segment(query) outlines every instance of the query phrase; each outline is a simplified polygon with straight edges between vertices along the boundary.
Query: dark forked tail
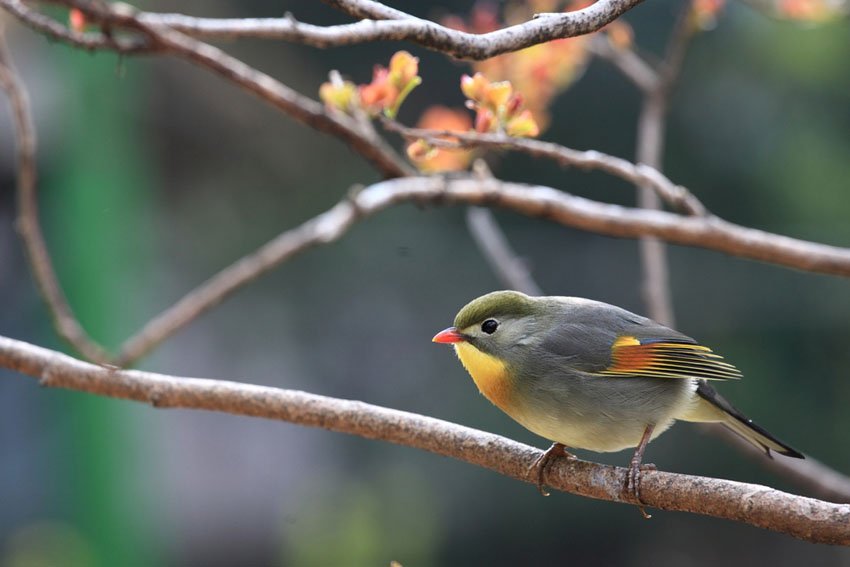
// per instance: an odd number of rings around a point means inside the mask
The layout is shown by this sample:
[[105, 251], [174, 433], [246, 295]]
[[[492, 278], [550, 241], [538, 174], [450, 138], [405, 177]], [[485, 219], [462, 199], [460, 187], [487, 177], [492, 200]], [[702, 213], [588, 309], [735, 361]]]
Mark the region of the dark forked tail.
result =
[[717, 391], [704, 380], [700, 380], [697, 389], [697, 393], [701, 399], [701, 406], [693, 414], [683, 419], [690, 421], [719, 422], [767, 454], [767, 456], [772, 458], [771, 451], [790, 457], [804, 459], [804, 455], [787, 445], [745, 416], [720, 395]]

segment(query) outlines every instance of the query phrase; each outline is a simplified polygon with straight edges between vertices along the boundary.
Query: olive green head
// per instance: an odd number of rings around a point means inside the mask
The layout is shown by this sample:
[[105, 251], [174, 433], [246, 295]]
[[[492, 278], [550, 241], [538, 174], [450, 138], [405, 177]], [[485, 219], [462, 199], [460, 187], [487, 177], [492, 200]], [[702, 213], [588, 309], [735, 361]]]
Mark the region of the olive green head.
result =
[[545, 311], [539, 299], [514, 291], [496, 291], [477, 298], [462, 308], [455, 318], [454, 326], [437, 335], [434, 342], [453, 343], [464, 342], [472, 345], [482, 352], [510, 362], [512, 358], [512, 350], [530, 343], [543, 322]]
[[454, 320], [454, 326], [460, 330], [464, 330], [473, 325], [482, 323], [489, 318], [502, 318], [506, 316], [517, 318], [532, 315], [536, 312], [534, 298], [519, 292], [506, 290], [492, 292], [472, 300], [459, 311]]

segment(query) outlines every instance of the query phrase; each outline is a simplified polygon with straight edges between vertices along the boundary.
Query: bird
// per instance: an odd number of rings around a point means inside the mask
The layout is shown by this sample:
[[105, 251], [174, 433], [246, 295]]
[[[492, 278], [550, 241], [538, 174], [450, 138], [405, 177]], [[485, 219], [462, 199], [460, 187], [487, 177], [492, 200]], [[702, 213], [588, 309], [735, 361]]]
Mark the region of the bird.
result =
[[528, 469], [541, 493], [548, 496], [543, 483], [546, 468], [555, 457], [575, 458], [566, 448], [612, 453], [634, 447], [624, 487], [647, 518], [640, 496], [640, 479], [643, 455], [648, 444], [677, 421], [720, 423], [772, 458], [771, 452], [802, 459], [804, 455], [784, 443], [737, 410], [709, 383], [741, 379], [741, 371], [708, 348], [690, 337], [657, 322], [611, 304], [578, 297], [547, 296], [533, 297], [513, 290], [495, 291], [474, 299], [458, 311], [452, 326], [434, 335], [433, 342], [451, 345], [480, 392], [493, 404], [530, 431], [553, 443]]

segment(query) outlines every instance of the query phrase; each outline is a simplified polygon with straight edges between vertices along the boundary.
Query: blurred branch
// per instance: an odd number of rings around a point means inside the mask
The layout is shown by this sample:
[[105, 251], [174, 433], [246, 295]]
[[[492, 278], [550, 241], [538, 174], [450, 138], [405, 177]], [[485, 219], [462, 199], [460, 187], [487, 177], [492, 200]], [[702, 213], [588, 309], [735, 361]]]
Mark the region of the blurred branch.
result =
[[651, 235], [674, 243], [711, 249], [732, 255], [808, 271], [850, 277], [850, 249], [809, 242], [735, 225], [715, 216], [683, 217], [672, 213], [629, 208], [588, 200], [547, 187], [505, 182], [496, 179], [423, 177], [408, 177], [380, 182], [350, 196], [329, 210], [295, 228], [281, 234], [258, 250], [242, 258], [204, 283], [145, 325], [142, 330], [126, 342], [116, 363], [122, 367], [137, 359], [200, 315], [243, 286], [308, 248], [337, 240], [356, 222], [392, 206], [404, 203], [429, 204], [463, 204], [504, 208], [527, 216], [544, 218], [568, 226], [604, 235], [629, 238]]
[[[301, 392], [220, 380], [189, 378], [135, 371], [124, 371], [87, 364], [57, 352], [0, 336], [0, 366], [34, 377], [42, 386], [88, 392], [102, 396], [139, 401], [160, 408], [189, 408], [271, 419], [360, 436], [424, 450], [480, 466], [521, 481], [530, 482], [528, 470], [542, 452], [529, 446], [495, 435], [429, 417], [350, 400], [338, 399]], [[683, 511], [733, 520], [813, 542], [850, 546], [850, 505], [829, 503], [757, 485], [656, 471], [645, 471], [642, 476], [641, 496], [645, 505], [664, 510]], [[577, 460], [560, 459], [547, 469], [546, 485], [570, 493], [613, 502], [634, 504], [624, 490], [626, 469]]]
[[607, 60], [612, 64], [626, 77], [631, 80], [640, 91], [645, 92], [653, 90], [660, 80], [658, 71], [632, 49], [614, 47], [607, 37], [596, 35], [587, 43], [590, 52], [597, 56]]
[[74, 314], [60, 285], [54, 269], [40, 225], [37, 200], [36, 134], [26, 91], [13, 67], [5, 38], [5, 32], [0, 25], [0, 86], [5, 92], [9, 101], [14, 125], [17, 159], [17, 196], [18, 208], [17, 229], [21, 235], [35, 282], [47, 306], [57, 332], [82, 355], [95, 362], [105, 362], [108, 358], [107, 354], [84, 330]]
[[684, 187], [676, 184], [662, 174], [658, 169], [642, 163], [634, 164], [626, 160], [594, 150], [579, 151], [553, 143], [524, 138], [511, 137], [501, 134], [486, 134], [474, 132], [460, 132], [445, 130], [437, 130], [406, 127], [395, 121], [383, 120], [385, 127], [389, 130], [397, 132], [408, 139], [424, 139], [436, 147], [451, 148], [465, 148], [482, 147], [521, 152], [533, 157], [551, 159], [563, 167], [575, 167], [586, 170], [598, 170], [608, 173], [635, 184], [644, 184], [652, 189], [673, 208], [691, 215], [706, 215], [707, 211], [699, 199]]
[[[597, 31], [643, 0], [601, 0], [583, 9], [561, 14], [550, 14], [510, 27], [484, 34], [474, 34], [452, 29], [383, 5], [379, 3], [365, 0], [323, 0], [328, 4], [362, 20], [358, 23], [334, 26], [316, 26], [298, 22], [291, 16], [279, 18], [223, 19], [189, 17], [181, 14], [160, 14], [136, 11], [128, 5], [110, 6], [89, 0], [51, 0], [56, 3], [77, 7], [88, 15], [107, 19], [119, 25], [114, 16], [115, 12], [132, 13], [136, 22], [156, 27], [164, 27], [202, 37], [234, 38], [245, 37], [286, 40], [318, 47], [327, 47], [379, 41], [408, 41], [429, 49], [442, 52], [460, 59], [482, 60], [504, 53], [511, 52], [556, 39], [579, 36]], [[9, 6], [15, 0], [3, 0], [0, 4]]]
[[489, 209], [478, 207], [468, 207], [466, 214], [466, 221], [473, 239], [492, 269], [504, 286], [534, 296], [542, 296], [542, 290], [531, 275], [527, 265], [523, 259], [516, 254], [506, 236]]
[[[505, 233], [491, 210], [481, 207], [467, 207], [465, 219], [467, 227], [474, 242], [496, 276], [505, 288], [517, 290], [532, 296], [539, 296], [543, 294], [541, 289], [532, 276], [529, 265], [514, 251]], [[484, 159], [476, 159], [473, 163], [473, 172], [482, 182], [494, 178]]]
[[[661, 171], [664, 152], [666, 120], [669, 102], [669, 94], [678, 77], [687, 48], [695, 30], [690, 19], [694, 4], [689, 0], [684, 5], [673, 28], [656, 81], [647, 89], [643, 88], [643, 101], [638, 121], [636, 151], [636, 160]], [[643, 270], [642, 292], [651, 318], [670, 327], [675, 325], [673, 302], [669, 282], [669, 264], [665, 245], [654, 237], [641, 237], [640, 242], [640, 253]], [[661, 203], [657, 193], [652, 187], [644, 183], [638, 183], [638, 206], [653, 210], [661, 209]]]
[[807, 455], [805, 459], [794, 459], [775, 455], [770, 459], [765, 459], [763, 451], [755, 448], [741, 437], [719, 423], [704, 423], [699, 426], [711, 434], [719, 437], [772, 472], [786, 478], [791, 482], [800, 487], [808, 494], [824, 500], [840, 503], [850, 503], [850, 478]]
[[[669, 285], [669, 269], [665, 245], [656, 238], [643, 236], [638, 240], [643, 274], [642, 283], [642, 292], [649, 316], [660, 323], [671, 327], [675, 326], [672, 296]], [[665, 119], [667, 108], [665, 91], [656, 89], [645, 94], [638, 122], [636, 152], [636, 160], [660, 171], [664, 142]], [[651, 210], [661, 210], [661, 203], [658, 194], [653, 187], [641, 182], [638, 186], [638, 206]]]
[[[596, 38], [588, 44], [595, 55], [606, 59], [631, 80], [644, 96], [637, 127], [636, 160], [660, 172], [665, 138], [666, 116], [670, 91], [678, 77], [689, 42], [695, 30], [691, 22], [692, 2], [687, 1], [671, 31], [664, 59], [657, 69], [648, 63], [631, 49], [616, 49], [609, 42]], [[670, 326], [674, 326], [674, 312], [669, 284], [669, 269], [665, 246], [658, 239], [651, 237], [641, 237], [639, 246], [643, 273], [642, 291], [649, 316], [660, 323]], [[658, 211], [661, 207], [658, 189], [643, 181], [637, 181], [639, 207]]]

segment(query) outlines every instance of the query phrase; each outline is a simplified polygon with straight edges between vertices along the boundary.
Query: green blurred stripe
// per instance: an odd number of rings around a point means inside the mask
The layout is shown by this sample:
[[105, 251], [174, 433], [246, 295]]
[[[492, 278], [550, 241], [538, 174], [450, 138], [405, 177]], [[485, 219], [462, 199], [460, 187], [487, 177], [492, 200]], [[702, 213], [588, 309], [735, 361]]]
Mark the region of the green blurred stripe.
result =
[[[149, 224], [153, 202], [151, 171], [144, 134], [143, 66], [133, 61], [122, 61], [110, 54], [91, 55], [58, 47], [55, 51], [56, 70], [62, 74], [62, 128], [57, 130], [62, 140], [50, 145], [60, 152], [42, 188], [43, 214], [49, 226], [49, 239], [62, 284], [79, 319], [95, 339], [114, 349], [139, 320], [135, 281], [144, 274], [153, 239]], [[53, 415], [60, 423], [67, 444], [68, 470], [51, 471], [64, 496], [68, 516], [93, 548], [96, 565], [109, 566], [157, 565], [160, 552], [151, 537], [150, 505], [142, 495], [133, 493], [126, 480], [146, 476], [137, 448], [143, 432], [136, 429], [129, 404], [77, 394], [63, 394]]]

